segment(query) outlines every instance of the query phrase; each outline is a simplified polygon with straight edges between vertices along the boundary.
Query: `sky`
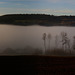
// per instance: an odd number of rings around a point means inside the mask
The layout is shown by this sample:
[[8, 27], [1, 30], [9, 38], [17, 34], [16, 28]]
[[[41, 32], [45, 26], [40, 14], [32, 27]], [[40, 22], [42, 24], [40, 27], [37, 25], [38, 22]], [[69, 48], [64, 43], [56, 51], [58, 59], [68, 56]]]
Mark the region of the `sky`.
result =
[[31, 14], [43, 14], [58, 15], [75, 15], [75, 0], [0, 0], [0, 17], [1, 15], [10, 14], [28, 14], [26, 13]]

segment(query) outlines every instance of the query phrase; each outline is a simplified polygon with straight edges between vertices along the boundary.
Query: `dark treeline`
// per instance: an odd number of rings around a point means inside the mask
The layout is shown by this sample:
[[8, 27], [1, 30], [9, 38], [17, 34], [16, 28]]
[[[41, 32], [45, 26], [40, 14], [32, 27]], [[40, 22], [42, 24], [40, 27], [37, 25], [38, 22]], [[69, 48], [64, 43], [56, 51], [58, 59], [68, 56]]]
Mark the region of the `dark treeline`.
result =
[[0, 24], [9, 24], [20, 25], [24, 25], [25, 26], [37, 24], [43, 26], [75, 26], [75, 16], [56, 16], [52, 15], [40, 14], [10, 14], [6, 15], [0, 16]]

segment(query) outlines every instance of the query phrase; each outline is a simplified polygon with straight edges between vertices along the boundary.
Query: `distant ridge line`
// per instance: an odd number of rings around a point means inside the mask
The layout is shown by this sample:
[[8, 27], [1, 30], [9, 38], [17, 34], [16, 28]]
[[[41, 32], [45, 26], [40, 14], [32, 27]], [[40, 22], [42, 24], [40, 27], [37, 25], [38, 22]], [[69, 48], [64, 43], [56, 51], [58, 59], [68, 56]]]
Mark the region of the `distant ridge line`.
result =
[[7, 15], [0, 16], [0, 24], [11, 24], [15, 25], [26, 26], [33, 25], [37, 24], [41, 26], [75, 26], [75, 16], [71, 16], [70, 14], [70, 16], [66, 15], [57, 16], [53, 15], [41, 14], [5, 14]]

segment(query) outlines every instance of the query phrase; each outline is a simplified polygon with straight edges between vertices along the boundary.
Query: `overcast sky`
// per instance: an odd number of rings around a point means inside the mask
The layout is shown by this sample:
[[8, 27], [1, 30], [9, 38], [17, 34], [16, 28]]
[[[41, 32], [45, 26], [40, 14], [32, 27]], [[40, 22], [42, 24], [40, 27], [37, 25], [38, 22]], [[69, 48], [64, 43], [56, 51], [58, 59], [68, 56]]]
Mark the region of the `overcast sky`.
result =
[[75, 0], [0, 0], [0, 15], [9, 14], [23, 14], [27, 13], [34, 14], [40, 14], [38, 13], [43, 14], [49, 14], [53, 15], [51, 14], [56, 15], [75, 15]]

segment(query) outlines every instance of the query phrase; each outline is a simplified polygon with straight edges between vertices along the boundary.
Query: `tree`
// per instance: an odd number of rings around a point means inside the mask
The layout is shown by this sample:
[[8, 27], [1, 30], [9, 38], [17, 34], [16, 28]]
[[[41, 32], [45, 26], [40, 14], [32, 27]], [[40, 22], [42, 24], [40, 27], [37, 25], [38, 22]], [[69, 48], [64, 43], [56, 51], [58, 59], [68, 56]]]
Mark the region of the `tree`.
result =
[[62, 48], [64, 49], [65, 47], [65, 49], [69, 48], [70, 50], [70, 40], [67, 36], [67, 33], [65, 32], [61, 32], [62, 39], [61, 43], [62, 41]]
[[44, 43], [45, 53], [46, 51], [46, 33], [44, 33], [43, 36]]
[[73, 48], [75, 51], [75, 35], [73, 38]]
[[58, 35], [56, 35], [55, 38], [55, 47], [57, 50], [58, 46]]
[[49, 44], [48, 49], [50, 49], [50, 44], [51, 38], [51, 34], [49, 32], [48, 36], [48, 40]]
[[61, 32], [61, 37], [62, 41], [61, 39], [62, 45], [62, 49], [64, 49], [63, 40], [64, 42], [64, 32]]

